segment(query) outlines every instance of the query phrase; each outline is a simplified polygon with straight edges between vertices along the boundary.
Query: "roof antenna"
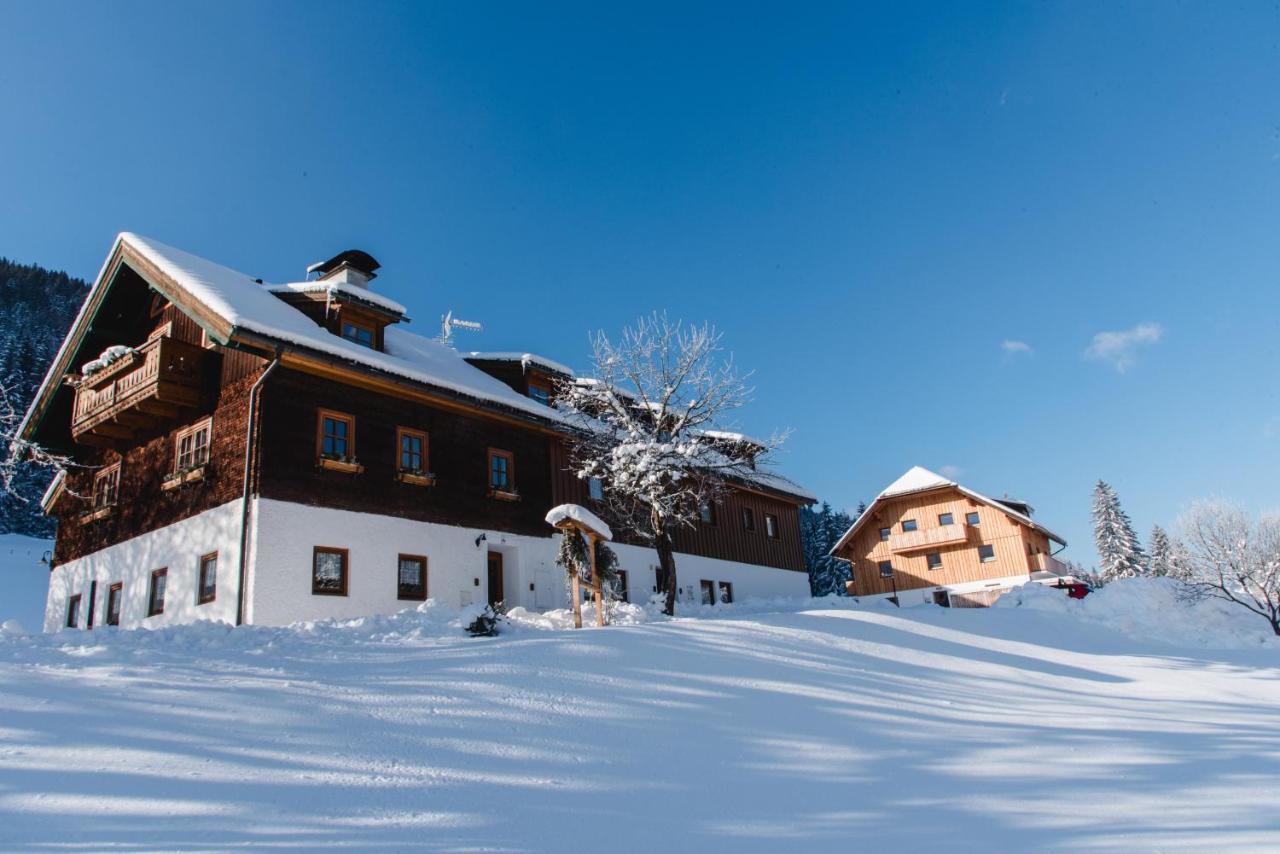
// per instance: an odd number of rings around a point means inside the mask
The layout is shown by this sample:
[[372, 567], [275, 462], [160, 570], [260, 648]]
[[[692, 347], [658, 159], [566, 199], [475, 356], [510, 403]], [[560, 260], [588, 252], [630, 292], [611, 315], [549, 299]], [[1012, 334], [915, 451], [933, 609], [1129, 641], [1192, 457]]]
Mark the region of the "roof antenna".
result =
[[482, 325], [477, 322], [458, 319], [454, 318], [450, 310], [442, 319], [441, 335], [438, 340], [442, 343], [451, 346], [453, 330], [460, 329], [475, 332], [483, 331]]

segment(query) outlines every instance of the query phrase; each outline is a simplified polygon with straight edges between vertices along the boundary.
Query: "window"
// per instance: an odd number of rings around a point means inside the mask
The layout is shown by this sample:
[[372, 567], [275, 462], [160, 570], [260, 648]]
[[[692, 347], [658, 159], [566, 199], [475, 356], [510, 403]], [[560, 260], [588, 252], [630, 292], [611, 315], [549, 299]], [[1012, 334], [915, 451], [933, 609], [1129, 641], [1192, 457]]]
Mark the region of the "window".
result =
[[980, 545], [978, 551], [981, 562], [991, 562], [995, 560], [994, 546], [985, 544], [984, 545]]
[[939, 514], [938, 519], [939, 525], [950, 525], [954, 524], [954, 517], [952, 513], [949, 512], [945, 513]]
[[741, 509], [742, 525], [743, 529], [747, 531], [755, 531], [755, 522], [754, 509], [747, 507]]
[[716, 508], [713, 502], [708, 501], [699, 505], [699, 518], [702, 524], [713, 526], [717, 525]]
[[94, 477], [93, 508], [97, 509], [115, 505], [118, 499], [120, 476], [120, 464], [116, 463], [96, 473]]
[[491, 489], [503, 492], [514, 492], [514, 459], [513, 454], [507, 451], [495, 449], [489, 449], [489, 485]]
[[719, 582], [719, 602], [725, 604], [729, 604], [733, 602], [733, 597], [732, 584], [728, 582]]
[[701, 593], [701, 604], [706, 605], [713, 605], [715, 602], [715, 586], [713, 581], [704, 579], [700, 581]]
[[765, 524], [767, 537], [776, 539], [780, 536], [777, 516], [770, 514], [765, 514]]
[[98, 582], [95, 580], [91, 582], [88, 597], [88, 604], [86, 622], [86, 627], [91, 630], [94, 625]]
[[967, 526], [979, 526], [980, 524], [979, 512], [968, 512], [965, 517]]
[[341, 325], [341, 336], [345, 339], [369, 348], [375, 348], [375, 337], [373, 328], [355, 322], [344, 320]]
[[108, 590], [106, 624], [112, 626], [119, 626], [122, 594], [122, 583], [118, 582], [111, 585]]
[[903, 532], [909, 532], [916, 531], [918, 527], [916, 520], [912, 519], [908, 520], [903, 520], [901, 524]]
[[891, 561], [878, 561], [878, 567], [879, 573], [882, 578], [887, 578], [892, 577], [894, 570]]
[[604, 498], [603, 489], [603, 483], [600, 478], [592, 477], [588, 479], [588, 496], [591, 501], [602, 502]]
[[217, 571], [218, 553], [214, 552], [200, 557], [197, 592], [197, 604], [201, 605], [215, 601], [217, 585]]
[[69, 597], [66, 616], [65, 627], [70, 628], [78, 628], [79, 620], [79, 612], [81, 600], [81, 595], [77, 594]]
[[152, 571], [148, 599], [148, 617], [163, 614], [165, 603], [165, 590], [167, 582], [167, 567]]
[[354, 418], [349, 415], [329, 410], [321, 409], [318, 416], [318, 451], [320, 456], [340, 460], [354, 457]]
[[624, 570], [618, 570], [613, 585], [613, 590], [615, 598], [624, 602], [629, 602], [629, 592], [628, 573]]
[[175, 471], [183, 471], [201, 466], [208, 462], [211, 431], [211, 419], [206, 419], [179, 432], [176, 437], [176, 460]]
[[397, 429], [398, 467], [401, 472], [418, 473], [425, 473], [428, 469], [428, 460], [427, 456], [428, 438], [425, 432], [408, 428], [401, 427]]
[[938, 570], [942, 568], [942, 559], [940, 553], [928, 553], [926, 556], [927, 568], [930, 570]]
[[544, 384], [531, 381], [528, 384], [528, 396], [532, 399], [544, 405], [551, 406], [551, 388]]
[[314, 547], [313, 556], [313, 566], [312, 591], [314, 595], [332, 595], [343, 596], [347, 595], [348, 581], [348, 549], [322, 547]]
[[398, 559], [398, 587], [397, 598], [403, 600], [424, 601], [427, 597], [427, 557], [401, 554]]
[[879, 535], [880, 541], [884, 542], [889, 540], [891, 535], [891, 528], [879, 528]]

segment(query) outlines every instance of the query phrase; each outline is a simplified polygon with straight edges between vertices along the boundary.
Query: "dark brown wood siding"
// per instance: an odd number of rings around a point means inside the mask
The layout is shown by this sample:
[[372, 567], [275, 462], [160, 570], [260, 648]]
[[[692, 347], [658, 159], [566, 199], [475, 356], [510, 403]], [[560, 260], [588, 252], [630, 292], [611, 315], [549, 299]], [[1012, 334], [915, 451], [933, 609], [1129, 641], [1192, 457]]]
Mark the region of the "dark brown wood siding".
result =
[[[55, 565], [69, 561], [187, 518], [240, 497], [243, 489], [243, 467], [248, 395], [257, 375], [253, 374], [220, 389], [210, 406], [174, 422], [170, 430], [149, 440], [121, 450], [80, 448], [77, 462], [84, 466], [70, 469], [64, 491], [52, 509], [59, 522], [54, 554]], [[160, 489], [163, 478], [175, 468], [175, 435], [179, 430], [211, 413], [212, 417], [210, 456], [204, 479], [167, 491]], [[81, 513], [89, 507], [95, 469], [118, 461], [122, 463], [118, 505], [110, 516], [90, 522], [80, 521]]]

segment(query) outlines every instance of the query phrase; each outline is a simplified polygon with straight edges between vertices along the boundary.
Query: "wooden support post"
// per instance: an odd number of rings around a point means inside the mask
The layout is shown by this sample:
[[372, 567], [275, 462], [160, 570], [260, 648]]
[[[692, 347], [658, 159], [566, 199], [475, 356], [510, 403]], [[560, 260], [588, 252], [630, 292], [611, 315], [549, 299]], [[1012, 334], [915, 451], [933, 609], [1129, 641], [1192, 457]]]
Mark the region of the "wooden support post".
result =
[[603, 627], [605, 623], [602, 588], [597, 566], [596, 553], [597, 536], [593, 533], [588, 537], [591, 574], [591, 579], [594, 590], [594, 598], [597, 611], [597, 625]]
[[[571, 596], [573, 601], [572, 606], [575, 628], [582, 629], [581, 601], [579, 575], [576, 569], [571, 576]], [[577, 530], [570, 530], [565, 532], [565, 536], [578, 536]]]

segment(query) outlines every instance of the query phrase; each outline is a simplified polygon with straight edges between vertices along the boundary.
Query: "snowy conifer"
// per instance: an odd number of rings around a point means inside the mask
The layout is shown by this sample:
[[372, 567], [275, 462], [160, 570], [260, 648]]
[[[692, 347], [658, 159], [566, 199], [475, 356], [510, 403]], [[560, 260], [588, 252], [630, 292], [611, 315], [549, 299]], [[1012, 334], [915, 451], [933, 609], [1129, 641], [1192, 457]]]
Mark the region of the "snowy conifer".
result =
[[1175, 576], [1172, 565], [1174, 557], [1173, 552], [1173, 545], [1167, 533], [1159, 524], [1154, 524], [1148, 542], [1149, 552], [1148, 566], [1150, 575], [1158, 577]]
[[1129, 518], [1122, 508], [1115, 490], [1100, 479], [1095, 486], [1092, 514], [1096, 547], [1101, 563], [1100, 578], [1103, 583], [1146, 574], [1147, 566], [1146, 557]]

